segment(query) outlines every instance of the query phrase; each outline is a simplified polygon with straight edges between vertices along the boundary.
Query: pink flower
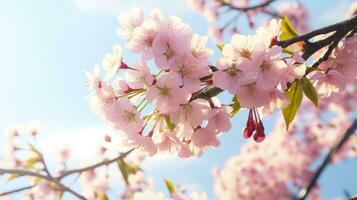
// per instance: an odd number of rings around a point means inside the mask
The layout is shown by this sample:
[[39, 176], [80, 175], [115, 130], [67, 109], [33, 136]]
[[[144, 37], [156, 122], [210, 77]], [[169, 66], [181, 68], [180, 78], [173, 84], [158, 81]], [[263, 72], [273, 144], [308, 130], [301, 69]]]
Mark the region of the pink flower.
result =
[[195, 155], [201, 156], [203, 152], [204, 149], [208, 147], [215, 147], [219, 146], [220, 142], [217, 138], [217, 136], [214, 132], [207, 128], [199, 128], [192, 134], [191, 141], [191, 148]]
[[158, 23], [153, 20], [147, 20], [142, 23], [142, 25], [137, 28], [133, 31], [133, 35], [131, 39], [127, 44], [126, 47], [132, 51], [140, 54], [142, 58], [146, 60], [151, 58], [153, 57], [153, 53], [152, 49], [153, 45], [153, 42], [157, 34], [158, 28]]
[[125, 78], [126, 82], [131, 89], [140, 89], [145, 88], [152, 85], [154, 77], [153, 76], [151, 73], [149, 68], [145, 62], [146, 61], [141, 60], [135, 64], [131, 66], [131, 68], [126, 70], [125, 73]]
[[140, 119], [140, 114], [135, 108], [128, 98], [121, 98], [114, 102], [111, 106], [104, 110], [106, 119], [113, 123], [116, 128], [125, 132], [126, 133], [135, 133], [140, 132], [143, 126], [143, 122], [141, 118]]
[[200, 78], [207, 76], [211, 73], [211, 71], [209, 67], [207, 62], [204, 62], [202, 66], [201, 60], [197, 60], [194, 58], [189, 54], [185, 54], [174, 59], [173, 63], [175, 63], [173, 67], [172, 66], [171, 71], [179, 73], [182, 78], [183, 86], [183, 88], [190, 92], [195, 92], [199, 90], [201, 86], [201, 83]]
[[243, 84], [248, 84], [255, 81], [257, 72], [258, 71], [254, 71], [255, 66], [251, 66], [249, 62], [243, 59], [238, 58], [237, 60], [226, 57], [220, 57], [217, 63], [217, 67], [219, 71], [213, 73], [212, 81], [214, 85], [222, 89], [225, 89], [232, 94], [235, 94], [239, 86]]
[[144, 14], [142, 10], [138, 9], [133, 9], [128, 12], [130, 13], [124, 13], [118, 17], [118, 20], [121, 26], [116, 31], [117, 34], [119, 38], [130, 40], [131, 37], [134, 30], [141, 25], [144, 19]]
[[223, 29], [214, 27], [209, 27], [208, 32], [208, 36], [209, 36], [214, 40], [212, 41], [219, 42], [222, 40], [223, 36]]
[[336, 70], [332, 69], [330, 70], [329, 70], [325, 73], [318, 73], [312, 76], [311, 79], [312, 80], [316, 81], [317, 89], [318, 87], [318, 92], [322, 97], [326, 97], [330, 96], [332, 92], [338, 92], [344, 90], [346, 82], [344, 76]]
[[215, 108], [211, 111], [209, 120], [207, 125], [206, 128], [213, 132], [217, 134], [228, 131], [231, 129], [230, 117], [231, 117], [229, 108], [225, 106], [226, 107], [216, 108]]
[[179, 18], [175, 17], [170, 17], [168, 21], [163, 23], [159, 25], [158, 33], [153, 42], [153, 50], [155, 62], [157, 67], [164, 70], [169, 69], [172, 65], [173, 58], [182, 55], [190, 49], [191, 41], [192, 34], [191, 29], [188, 25], [182, 22]]
[[161, 75], [157, 81], [155, 85], [150, 86], [146, 92], [146, 96], [148, 100], [156, 106], [159, 111], [163, 113], [167, 113], [176, 111], [180, 108], [180, 104], [183, 104], [187, 103], [191, 96], [189, 92], [179, 86], [182, 86], [182, 82], [180, 78], [177, 73], [166, 73]]
[[263, 106], [269, 104], [270, 98], [270, 91], [262, 87], [262, 85], [257, 85], [259, 84], [251, 83], [253, 84], [249, 84], [241, 86], [240, 86], [236, 93], [237, 96], [240, 104], [242, 107], [251, 108]]
[[209, 118], [209, 114], [211, 109], [209, 103], [205, 100], [201, 99], [197, 99], [187, 103], [189, 104], [182, 105], [180, 109], [175, 112], [170, 113], [170, 117], [172, 122], [176, 125], [178, 133], [176, 133], [180, 136], [184, 136], [184, 138], [189, 139], [190, 139], [195, 127], [199, 126], [202, 122], [202, 121], [207, 119]]
[[272, 46], [276, 45], [278, 41], [280, 35], [281, 29], [281, 23], [280, 19], [278, 22], [276, 19], [272, 19], [266, 27], [262, 27], [258, 28], [256, 32], [259, 39], [260, 40], [265, 44], [266, 48], [270, 48]]
[[114, 45], [113, 48], [113, 53], [115, 54], [106, 54], [104, 59], [103, 60], [103, 67], [106, 72], [105, 78], [103, 79], [108, 80], [118, 73], [122, 65], [122, 48], [118, 45]]

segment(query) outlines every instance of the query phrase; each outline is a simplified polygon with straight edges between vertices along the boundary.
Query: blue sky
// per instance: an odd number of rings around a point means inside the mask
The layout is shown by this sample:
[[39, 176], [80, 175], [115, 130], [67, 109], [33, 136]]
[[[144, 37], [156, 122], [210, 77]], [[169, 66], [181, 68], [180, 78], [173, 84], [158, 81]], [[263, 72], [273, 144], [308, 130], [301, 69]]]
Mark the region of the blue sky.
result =
[[[114, 31], [117, 26], [116, 15], [134, 7], [140, 7], [147, 11], [157, 7], [163, 10], [165, 15], [177, 15], [192, 26], [193, 30], [200, 34], [205, 34], [207, 23], [203, 18], [189, 9], [183, 0], [145, 0], [88, 0], [0, 0], [1, 25], [0, 38], [0, 86], [2, 93], [0, 100], [0, 130], [4, 129], [8, 123], [18, 122], [23, 123], [33, 120], [37, 120], [43, 124], [43, 132], [47, 135], [49, 140], [60, 137], [70, 140], [81, 139], [76, 134], [90, 138], [96, 138], [96, 132], [106, 131], [105, 124], [92, 113], [85, 98], [88, 93], [84, 85], [84, 71], [92, 70], [93, 65], [101, 62], [104, 55], [111, 51], [113, 43], [123, 43], [116, 38]], [[245, 116], [243, 111], [232, 121], [233, 126], [232, 130], [223, 136], [220, 148], [206, 152], [202, 158], [198, 159], [181, 160], [174, 158], [158, 159], [154, 161], [148, 161], [145, 167], [146, 171], [155, 177], [158, 190], [166, 190], [161, 179], [165, 177], [176, 183], [189, 182], [200, 187], [208, 193], [210, 199], [215, 199], [212, 192], [213, 178], [210, 171], [213, 166], [222, 166], [226, 159], [239, 152], [240, 145], [244, 143], [240, 134]], [[321, 179], [325, 198], [330, 199], [336, 196], [342, 196], [342, 190], [347, 189], [352, 193], [357, 193], [357, 187], [354, 183], [357, 178], [355, 171], [357, 162], [353, 160], [347, 160], [337, 166], [329, 167]], [[312, 27], [318, 27], [335, 22], [343, 18], [349, 5], [355, 1], [349, 0], [316, 0], [312, 1], [301, 0], [311, 11], [318, 10], [312, 14]], [[266, 119], [267, 123], [272, 123], [274, 119]], [[6, 143], [1, 136], [0, 145]], [[88, 148], [92, 143], [88, 141]], [[212, 42], [210, 47], [215, 48]]]

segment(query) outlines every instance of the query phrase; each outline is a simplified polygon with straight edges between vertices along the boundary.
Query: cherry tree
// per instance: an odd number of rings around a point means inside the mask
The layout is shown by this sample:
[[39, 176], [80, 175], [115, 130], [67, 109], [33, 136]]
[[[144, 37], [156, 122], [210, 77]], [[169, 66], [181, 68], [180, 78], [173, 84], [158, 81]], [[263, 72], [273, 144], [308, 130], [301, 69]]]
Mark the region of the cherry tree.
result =
[[[111, 127], [115, 137], [119, 137], [126, 149], [110, 157], [108, 153], [116, 144], [108, 134], [104, 139], [105, 145], [99, 147], [100, 156], [95, 163], [80, 168], [70, 169], [66, 164], [71, 150], [65, 149], [59, 150], [59, 164], [54, 172], [47, 164], [42, 152], [28, 138], [35, 141], [37, 129], [23, 133], [17, 128], [10, 131], [10, 145], [0, 168], [0, 175], [8, 175], [8, 181], [20, 178], [27, 178], [30, 185], [0, 194], [9, 197], [13, 193], [26, 192], [26, 199], [61, 199], [64, 193], [68, 193], [80, 199], [109, 199], [108, 193], [114, 185], [111, 180], [114, 176], [110, 166], [117, 165], [121, 182], [126, 188], [117, 196], [122, 199], [165, 199], [164, 193], [154, 191], [152, 182], [143, 174], [140, 164], [144, 158], [161, 154], [175, 154], [182, 158], [199, 157], [208, 149], [217, 148], [221, 145], [220, 136], [232, 129], [231, 120], [240, 110], [247, 110], [246, 125], [240, 136], [247, 139], [247, 143], [242, 147], [241, 154], [230, 158], [222, 169], [215, 169], [215, 192], [220, 199], [305, 199], [309, 194], [312, 199], [320, 199], [317, 182], [321, 173], [329, 163], [334, 163], [346, 157], [356, 156], [357, 138], [353, 134], [357, 126], [357, 121], [352, 119], [357, 105], [356, 87], [357, 27], [356, 4], [352, 5], [344, 21], [317, 29], [311, 30], [308, 11], [301, 2], [283, 3], [273, 0], [266, 0], [258, 3], [247, 0], [187, 0], [192, 9], [205, 16], [210, 23], [209, 36], [218, 42], [215, 49], [207, 48], [208, 37], [194, 33], [189, 25], [176, 16], [165, 16], [157, 8], [145, 14], [141, 9], [133, 9], [118, 16], [119, 26], [115, 34], [126, 43], [122, 45], [114, 44], [112, 52], [105, 55], [101, 65], [95, 66], [93, 72], [86, 72], [87, 85], [89, 90], [88, 102], [93, 112]], [[207, 199], [206, 194], [194, 191], [189, 192], [165, 179], [171, 199]], [[282, 112], [271, 134], [266, 134], [263, 117], [278, 112]], [[249, 35], [242, 33], [236, 22], [246, 17], [248, 26], [254, 32]], [[77, 176], [82, 193], [67, 185], [68, 178]], [[310, 168], [324, 155], [324, 161], [316, 171]], [[127, 60], [126, 52], [137, 55], [136, 60]], [[228, 42], [222, 43], [223, 36], [228, 36]], [[301, 193], [294, 193], [289, 184], [296, 190]], [[264, 21], [260, 20], [259, 15], [265, 16]], [[213, 61], [213, 54], [220, 55]]]

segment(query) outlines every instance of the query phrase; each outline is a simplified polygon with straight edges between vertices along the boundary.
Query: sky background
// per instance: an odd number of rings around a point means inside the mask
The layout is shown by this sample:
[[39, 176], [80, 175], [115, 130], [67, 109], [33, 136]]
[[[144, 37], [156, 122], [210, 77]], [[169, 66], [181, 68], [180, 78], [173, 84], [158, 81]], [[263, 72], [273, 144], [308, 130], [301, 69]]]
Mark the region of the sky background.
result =
[[[139, 7], [147, 11], [153, 8], [160, 8], [166, 16], [173, 15], [178, 16], [191, 25], [194, 32], [201, 34], [206, 34], [207, 22], [199, 15], [191, 11], [183, 0], [61, 0], [0, 0], [0, 22], [1, 26], [0, 37], [0, 87], [2, 92], [0, 99], [0, 130], [4, 130], [9, 123], [25, 123], [35, 120], [42, 124], [42, 131], [45, 138], [42, 145], [44, 149], [49, 151], [53, 146], [66, 143], [74, 146], [76, 157], [83, 159], [91, 159], [90, 153], [99, 138], [109, 130], [102, 121], [93, 114], [88, 105], [86, 98], [88, 92], [84, 84], [84, 71], [91, 71], [94, 65], [101, 63], [103, 56], [111, 51], [113, 43], [122, 43], [116, 36], [114, 31], [118, 26], [116, 15], [135, 7]], [[208, 193], [209, 199], [215, 199], [213, 192], [213, 177], [211, 173], [212, 167], [222, 166], [229, 157], [238, 153], [240, 147], [245, 141], [241, 136], [246, 113], [241, 111], [232, 121], [233, 129], [221, 137], [221, 146], [217, 149], [207, 151], [200, 159], [193, 159], [181, 160], [174, 157], [164, 157], [149, 159], [144, 164], [144, 170], [149, 174], [155, 177], [157, 190], [166, 191], [162, 178], [168, 178], [175, 183], [189, 183]], [[336, 166], [328, 167], [320, 180], [324, 197], [328, 199], [338, 196], [342, 196], [345, 189], [352, 193], [357, 193], [357, 160], [346, 160]], [[311, 24], [314, 28], [324, 26], [343, 19], [352, 0], [299, 0], [311, 11]], [[275, 118], [266, 118], [265, 122], [270, 128]], [[4, 134], [0, 133], [0, 145], [3, 146], [6, 141]], [[7, 188], [0, 181], [0, 192]], [[212, 40], [210, 46], [215, 49]], [[129, 55], [125, 60], [131, 60]]]

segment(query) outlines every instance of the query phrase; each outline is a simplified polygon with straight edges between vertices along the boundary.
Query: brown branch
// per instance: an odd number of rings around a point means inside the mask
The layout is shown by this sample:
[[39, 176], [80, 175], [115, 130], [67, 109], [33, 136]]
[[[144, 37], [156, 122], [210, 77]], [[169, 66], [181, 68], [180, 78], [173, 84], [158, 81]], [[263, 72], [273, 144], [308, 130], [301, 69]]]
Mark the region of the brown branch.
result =
[[235, 6], [229, 3], [224, 1], [225, 0], [217, 0], [218, 2], [222, 4], [222, 6], [225, 6], [233, 10], [237, 10], [239, 11], [246, 12], [252, 10], [260, 9], [268, 6], [275, 1], [277, 0], [268, 0], [256, 5], [252, 6], [241, 7]]
[[321, 175], [324, 170], [328, 165], [333, 157], [341, 148], [348, 140], [354, 133], [357, 128], [357, 119], [355, 119], [352, 124], [346, 131], [344, 135], [338, 143], [331, 149], [326, 157], [312, 178], [309, 182], [306, 188], [305, 188], [300, 191], [298, 200], [304, 200], [309, 194], [313, 188], [315, 186], [318, 179]]
[[134, 148], [130, 150], [124, 153], [122, 153], [118, 156], [114, 158], [109, 160], [105, 160], [99, 163], [94, 164], [89, 166], [77, 169], [65, 171], [58, 177], [57, 178], [59, 181], [67, 176], [77, 173], [81, 173], [87, 171], [95, 169], [99, 167], [109, 165], [121, 159], [123, 159], [134, 150]]
[[29, 186], [28, 186], [20, 188], [5, 192], [1, 193], [0, 192], [0, 197], [3, 196], [11, 195], [11, 194], [15, 193], [20, 192], [31, 189], [37, 185], [31, 185]]
[[304, 41], [302, 42], [307, 42], [314, 37], [319, 35], [326, 34], [337, 31], [342, 32], [348, 31], [347, 32], [354, 30], [357, 26], [357, 15], [347, 20], [331, 25], [321, 28], [299, 36], [297, 36], [288, 40], [280, 41], [278, 45], [284, 48], [285, 48], [297, 42]]

